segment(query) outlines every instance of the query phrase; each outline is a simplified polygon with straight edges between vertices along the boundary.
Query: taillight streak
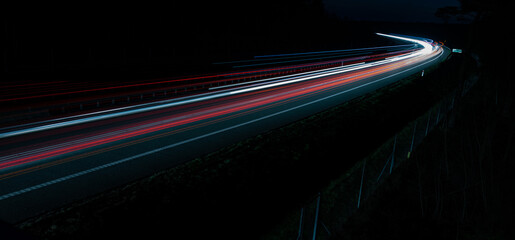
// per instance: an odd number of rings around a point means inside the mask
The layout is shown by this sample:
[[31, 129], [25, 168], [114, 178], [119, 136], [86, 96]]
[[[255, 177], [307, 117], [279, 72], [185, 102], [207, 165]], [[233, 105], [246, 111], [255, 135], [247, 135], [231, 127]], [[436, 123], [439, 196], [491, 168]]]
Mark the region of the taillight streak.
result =
[[[343, 78], [340, 76], [332, 76], [327, 78], [324, 83], [315, 84], [311, 86], [303, 87], [299, 90], [299, 86], [293, 87], [294, 89], [288, 92], [251, 99], [246, 102], [242, 102], [219, 108], [212, 109], [202, 112], [197, 112], [195, 117], [190, 115], [184, 116], [180, 119], [175, 118], [167, 120], [172, 122], [165, 123], [161, 122], [156, 123], [152, 126], [149, 125], [138, 128], [133, 128], [131, 132], [122, 133], [118, 132], [107, 135], [101, 135], [100, 138], [89, 142], [83, 142], [91, 139], [81, 139], [82, 143], [73, 142], [67, 147], [58, 146], [57, 149], [26, 157], [12, 161], [5, 161], [0, 164], [0, 169], [55, 156], [120, 140], [161, 130], [207, 119], [221, 116], [227, 114], [268, 104], [304, 95], [309, 95], [321, 91], [325, 91], [332, 88], [373, 75], [379, 74], [395, 68], [401, 67], [409, 63], [398, 63], [391, 66], [383, 66], [365, 71], [361, 74], [354, 74], [348, 77]], [[309, 85], [307, 82], [301, 85]], [[124, 131], [131, 131], [126, 129]]]

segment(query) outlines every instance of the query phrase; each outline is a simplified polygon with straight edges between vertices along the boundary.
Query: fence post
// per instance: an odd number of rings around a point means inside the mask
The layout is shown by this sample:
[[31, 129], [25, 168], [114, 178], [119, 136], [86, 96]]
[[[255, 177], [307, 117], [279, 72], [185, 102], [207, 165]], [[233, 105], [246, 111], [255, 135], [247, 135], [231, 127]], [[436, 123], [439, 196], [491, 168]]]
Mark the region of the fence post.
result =
[[320, 192], [318, 193], [317, 206], [315, 216], [315, 221], [313, 233], [313, 238], [311, 239], [315, 240], [316, 236], [317, 225], [319, 212], [320, 200]]
[[365, 158], [363, 166], [361, 181], [359, 193], [357, 208], [359, 208], [360, 204], [360, 201], [362, 192], [362, 188], [363, 184], [364, 174], [366, 163], [366, 158]]
[[392, 156], [391, 164], [390, 169], [390, 174], [391, 174], [393, 169], [395, 156], [396, 143], [397, 133], [394, 138], [394, 142]]
[[415, 122], [414, 127], [412, 138], [411, 143], [410, 149], [408, 153], [407, 158], [410, 158], [411, 153], [413, 150], [414, 141], [416, 130], [417, 122]]
[[425, 135], [426, 137], [428, 133], [428, 129], [431, 117], [431, 110], [429, 113], [428, 120], [425, 133]]
[[301, 213], [299, 227], [298, 235], [297, 240], [300, 240], [302, 235], [302, 228], [303, 218], [304, 212], [304, 208], [301, 208]]

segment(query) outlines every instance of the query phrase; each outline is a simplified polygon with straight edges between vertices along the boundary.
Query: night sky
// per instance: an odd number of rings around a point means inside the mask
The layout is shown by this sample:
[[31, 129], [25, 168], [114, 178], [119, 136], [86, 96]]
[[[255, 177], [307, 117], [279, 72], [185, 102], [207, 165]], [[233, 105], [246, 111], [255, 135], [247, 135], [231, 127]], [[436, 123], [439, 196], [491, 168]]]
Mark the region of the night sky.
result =
[[[7, 50], [4, 54], [4, 66], [11, 79], [45, 79], [44, 74], [53, 80], [58, 75], [72, 74], [79, 78], [89, 74], [107, 76], [106, 72], [110, 72], [122, 79], [134, 76], [135, 66], [153, 67], [148, 72], [153, 76], [197, 73], [201, 71], [211, 71], [212, 62], [247, 58], [254, 55], [350, 48], [370, 44], [356, 36], [369, 36], [371, 32], [382, 29], [348, 24], [342, 32], [333, 31], [338, 23], [331, 16], [349, 20], [387, 22], [427, 22], [444, 23], [434, 15], [438, 8], [449, 6], [461, 6], [458, 0], [308, 0], [266, 0], [238, 1], [229, 0], [225, 1], [212, 1], [200, 4], [194, 1], [176, 1], [168, 5], [141, 4], [120, 6], [115, 11], [105, 5], [67, 6], [66, 12], [56, 7], [48, 7], [44, 10], [17, 8], [4, 15]], [[401, 28], [389, 30], [417, 34]], [[438, 36], [433, 30], [431, 37]], [[147, 78], [147, 74], [136, 78]], [[92, 74], [97, 70], [104, 73]], [[173, 69], [168, 66], [180, 66]], [[164, 66], [157, 71], [157, 66]]]
[[441, 23], [442, 20], [434, 16], [434, 14], [438, 8], [449, 6], [460, 6], [459, 0], [433, 0], [429, 1], [411, 0], [363, 0], [359, 1], [351, 0], [323, 0], [327, 11], [342, 18], [349, 18], [350, 20], [365, 21], [382, 21], [405, 22], [434, 22]]

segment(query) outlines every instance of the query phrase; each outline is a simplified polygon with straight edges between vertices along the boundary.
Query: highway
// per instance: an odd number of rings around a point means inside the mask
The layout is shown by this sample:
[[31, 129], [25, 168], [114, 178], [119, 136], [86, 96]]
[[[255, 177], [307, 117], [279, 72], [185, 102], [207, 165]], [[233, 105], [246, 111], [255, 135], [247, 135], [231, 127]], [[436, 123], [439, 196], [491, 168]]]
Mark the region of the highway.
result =
[[[70, 116], [0, 128], [0, 219], [10, 223], [15, 223], [48, 210], [114, 188], [164, 169], [172, 167], [241, 140], [304, 118], [390, 84], [412, 74], [421, 72], [425, 69], [444, 60], [450, 52], [445, 48], [425, 39], [394, 35], [379, 34], [383, 36], [397, 39], [403, 43], [416, 43], [420, 48], [383, 58], [291, 74], [217, 86], [210, 86], [206, 91], [191, 95], [85, 113], [80, 113]], [[282, 56], [282, 61], [293, 61], [287, 56]], [[248, 62], [243, 64], [265, 64]]]

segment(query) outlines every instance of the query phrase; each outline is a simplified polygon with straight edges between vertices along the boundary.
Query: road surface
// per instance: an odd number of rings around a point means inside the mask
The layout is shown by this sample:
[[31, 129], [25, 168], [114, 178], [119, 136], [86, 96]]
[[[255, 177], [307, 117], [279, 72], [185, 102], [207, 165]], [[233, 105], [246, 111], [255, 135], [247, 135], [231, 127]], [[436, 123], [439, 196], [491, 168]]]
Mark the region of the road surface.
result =
[[430, 44], [424, 40], [388, 35], [401, 40], [414, 42], [423, 46], [419, 50], [377, 60], [246, 82], [212, 87], [206, 92], [200, 94], [78, 115], [6, 128], [0, 132], [0, 219], [10, 223], [15, 223], [53, 208], [90, 196], [187, 161], [238, 141], [301, 119], [382, 87], [425, 69], [444, 60], [450, 52], [446, 48]]

